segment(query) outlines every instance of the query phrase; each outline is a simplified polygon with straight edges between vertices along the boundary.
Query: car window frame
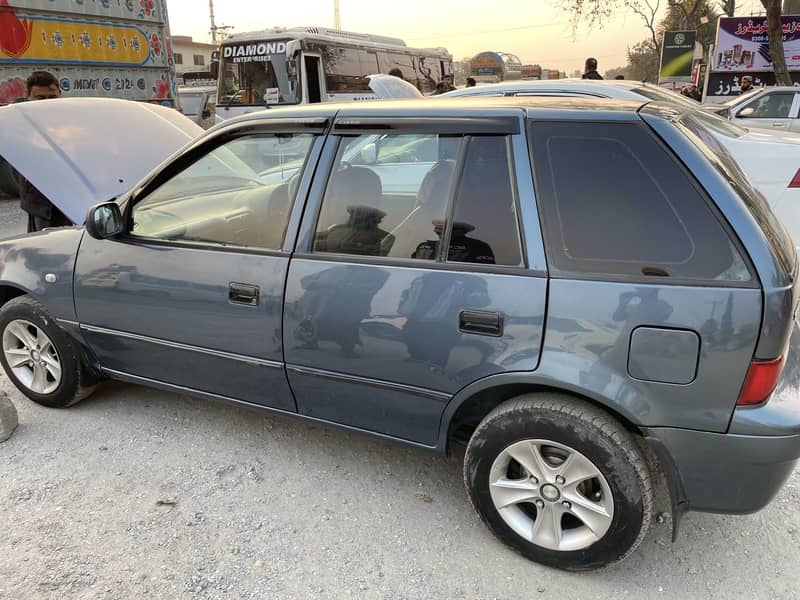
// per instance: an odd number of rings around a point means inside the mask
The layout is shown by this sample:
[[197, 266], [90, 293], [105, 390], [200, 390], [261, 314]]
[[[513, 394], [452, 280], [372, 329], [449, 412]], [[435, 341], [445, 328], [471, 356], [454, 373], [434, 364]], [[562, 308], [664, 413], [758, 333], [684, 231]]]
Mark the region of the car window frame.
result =
[[[269, 121], [243, 126], [234, 130], [224, 130], [203, 138], [157, 168], [121, 204], [125, 228], [124, 233], [113, 239], [120, 242], [140, 245], [209, 250], [233, 253], [272, 256], [289, 256], [296, 240], [299, 219], [295, 214], [298, 210], [298, 204], [302, 205], [321, 152], [330, 119], [313, 117], [305, 119], [273, 119]], [[303, 164], [298, 171], [299, 179], [294, 198], [290, 198], [291, 203], [280, 249], [273, 249], [212, 242], [152, 238], [133, 233], [133, 210], [136, 205], [176, 176], [215, 150], [237, 139], [269, 134], [312, 134], [312, 140]]]
[[798, 99], [798, 93], [786, 90], [770, 90], [756, 96], [747, 102], [741, 105], [737, 111], [735, 118], [742, 119], [739, 115], [744, 110], [760, 102], [764, 99], [770, 96], [794, 94], [791, 102], [787, 116], [761, 116], [751, 115], [743, 119], [744, 122], [755, 119], [766, 120], [791, 119], [796, 112]]
[[[645, 123], [612, 120], [605, 122], [627, 124], [641, 127], [668, 156], [679, 170], [684, 173], [691, 185], [703, 199], [712, 216], [720, 226], [735, 250], [739, 255], [750, 275], [750, 281], [741, 281], [648, 276], [642, 275], [590, 273], [583, 271], [569, 271], [556, 268], [551, 261], [551, 254], [544, 229], [548, 226], [542, 203], [537, 194], [537, 210], [542, 229], [543, 244], [549, 276], [553, 279], [615, 283], [624, 283], [640, 285], [655, 285], [697, 287], [716, 287], [742, 289], [760, 289], [760, 281], [748, 254], [742, 244], [740, 239], [709, 194], [683, 162]], [[535, 136], [532, 129], [536, 123], [547, 122], [558, 122], [572, 124], [600, 122], [583, 118], [566, 120], [540, 119], [527, 119], [526, 128], [528, 135], [528, 146], [535, 190], [540, 190], [540, 179], [534, 152]]]
[[[472, 133], [456, 133], [464, 121], [451, 121], [446, 118], [423, 118], [413, 119], [397, 118], [364, 119], [360, 128], [355, 119], [345, 119], [347, 127], [337, 130], [336, 123], [328, 135], [307, 202], [293, 257], [299, 259], [390, 267], [401, 267], [458, 272], [475, 272], [542, 277], [546, 272], [531, 268], [521, 201], [522, 192], [516, 162], [518, 149], [514, 142], [515, 138], [521, 138], [526, 149], [524, 120], [516, 117], [470, 119]], [[446, 262], [447, 246], [441, 243], [436, 260], [429, 260], [323, 252], [316, 252], [313, 248], [317, 228], [323, 207], [324, 197], [335, 169], [340, 146], [344, 138], [370, 134], [402, 134], [406, 133], [458, 136], [465, 139], [482, 135], [506, 137], [508, 163], [515, 203], [515, 216], [522, 260], [521, 266], [510, 266], [474, 263]], [[450, 235], [456, 196], [460, 188], [467, 156], [468, 142], [461, 144], [454, 168], [455, 178], [452, 183], [448, 199], [446, 216], [448, 223], [447, 240]], [[523, 159], [528, 161], [527, 151]], [[512, 120], [514, 127], [507, 125]]]

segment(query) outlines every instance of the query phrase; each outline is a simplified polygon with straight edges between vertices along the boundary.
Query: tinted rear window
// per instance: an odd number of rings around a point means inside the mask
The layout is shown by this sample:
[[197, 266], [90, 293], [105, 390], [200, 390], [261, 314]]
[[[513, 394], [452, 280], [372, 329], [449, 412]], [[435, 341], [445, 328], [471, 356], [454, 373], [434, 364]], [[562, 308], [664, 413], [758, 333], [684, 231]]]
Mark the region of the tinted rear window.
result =
[[588, 123], [541, 122], [532, 124], [533, 159], [545, 240], [551, 272], [567, 275], [590, 275], [742, 282], [751, 279], [747, 267], [703, 195], [676, 161], [641, 125], [629, 123]]
[[717, 137], [718, 132], [712, 132], [707, 125], [707, 116], [699, 111], [693, 111], [683, 115], [680, 120], [681, 124], [698, 138], [701, 144], [696, 144], [733, 188], [745, 204], [770, 243], [774, 254], [787, 274], [793, 275], [796, 258], [796, 250], [793, 242], [770, 208], [766, 199], [760, 192], [751, 186], [740, 167]]

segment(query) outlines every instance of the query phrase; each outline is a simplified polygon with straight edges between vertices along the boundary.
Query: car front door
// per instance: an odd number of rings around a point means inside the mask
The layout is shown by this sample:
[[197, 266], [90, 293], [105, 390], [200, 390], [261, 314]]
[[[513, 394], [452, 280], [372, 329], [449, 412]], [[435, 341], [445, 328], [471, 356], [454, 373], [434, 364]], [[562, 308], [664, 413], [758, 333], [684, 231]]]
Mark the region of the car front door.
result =
[[782, 92], [768, 92], [759, 96], [738, 109], [734, 115], [734, 120], [739, 124], [745, 127], [763, 128], [790, 131], [794, 120], [792, 116], [794, 110], [796, 114], [796, 93], [788, 91]]
[[[449, 398], [467, 384], [498, 372], [535, 369], [539, 360], [547, 283], [539, 233], [522, 238], [520, 224], [538, 233], [529, 162], [517, 111], [497, 119], [381, 119], [379, 124], [343, 111], [327, 144], [309, 200], [287, 284], [284, 324], [284, 344], [288, 375], [300, 413], [428, 445], [436, 444], [441, 414]], [[389, 152], [379, 164], [351, 165], [346, 159], [349, 149], [380, 133], [385, 148], [394, 148], [400, 161], [392, 166]], [[416, 153], [423, 147], [435, 160], [408, 163], [404, 147]], [[421, 162], [426, 165], [422, 178], [418, 170]]]
[[[281, 321], [283, 290], [290, 256], [283, 243], [296, 191], [303, 184], [302, 170], [291, 182], [265, 183], [257, 170], [295, 160], [299, 148], [308, 164], [313, 165], [322, 143], [314, 132], [254, 131], [251, 125], [246, 135], [241, 132], [218, 136], [179, 159], [137, 193], [126, 211], [130, 232], [116, 239], [99, 240], [84, 236], [76, 264], [75, 303], [80, 326], [104, 371], [118, 378], [175, 387], [293, 411], [295, 407], [283, 367]], [[284, 156], [284, 148], [291, 148], [290, 156]], [[258, 163], [247, 162], [255, 155]]]

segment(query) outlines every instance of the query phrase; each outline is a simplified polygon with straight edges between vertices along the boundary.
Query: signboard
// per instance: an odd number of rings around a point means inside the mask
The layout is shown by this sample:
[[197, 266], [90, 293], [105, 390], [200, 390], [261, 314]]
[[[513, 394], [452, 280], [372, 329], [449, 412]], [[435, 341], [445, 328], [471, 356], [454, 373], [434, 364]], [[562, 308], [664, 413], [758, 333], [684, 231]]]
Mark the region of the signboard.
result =
[[482, 52], [472, 58], [471, 63], [471, 75], [477, 79], [484, 80], [489, 80], [502, 81], [504, 77], [505, 64], [501, 56], [494, 52]]
[[[717, 72], [711, 71], [706, 73], [706, 87], [703, 101], [718, 102], [724, 101], [739, 95], [741, 90], [740, 85], [741, 78], [746, 74], [753, 78], [753, 85], [756, 87], [771, 86], [777, 85], [773, 71], [735, 72]], [[800, 71], [789, 73], [795, 86], [800, 86]]]
[[696, 37], [696, 31], [666, 31], [664, 35], [662, 47], [661, 62], [659, 77], [659, 82], [687, 82], [691, 80]]
[[286, 41], [280, 41], [276, 42], [268, 42], [233, 44], [223, 46], [222, 51], [222, 56], [228, 61], [235, 63], [266, 62], [271, 61], [275, 55], [285, 56], [287, 45]]
[[[769, 43], [767, 31], [767, 21], [765, 17], [736, 17], [730, 18], [720, 17], [718, 25], [714, 66], [714, 71], [765, 71], [773, 68], [769, 50]], [[782, 16], [782, 21], [784, 51], [787, 67], [791, 70], [800, 70], [800, 16]]]

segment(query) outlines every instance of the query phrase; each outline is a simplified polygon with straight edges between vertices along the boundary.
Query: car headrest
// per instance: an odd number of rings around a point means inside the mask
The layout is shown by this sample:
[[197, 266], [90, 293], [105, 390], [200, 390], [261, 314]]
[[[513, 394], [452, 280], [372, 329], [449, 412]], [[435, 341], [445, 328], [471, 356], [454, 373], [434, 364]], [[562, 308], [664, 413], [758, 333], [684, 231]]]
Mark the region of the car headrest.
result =
[[417, 206], [424, 206], [432, 201], [446, 197], [449, 191], [450, 182], [454, 168], [454, 161], [450, 160], [443, 160], [436, 163], [425, 176], [422, 181], [417, 196]]
[[380, 178], [374, 171], [364, 167], [350, 167], [339, 171], [335, 174], [331, 192], [337, 200], [345, 202], [349, 205], [373, 205], [382, 195], [382, 186]]

